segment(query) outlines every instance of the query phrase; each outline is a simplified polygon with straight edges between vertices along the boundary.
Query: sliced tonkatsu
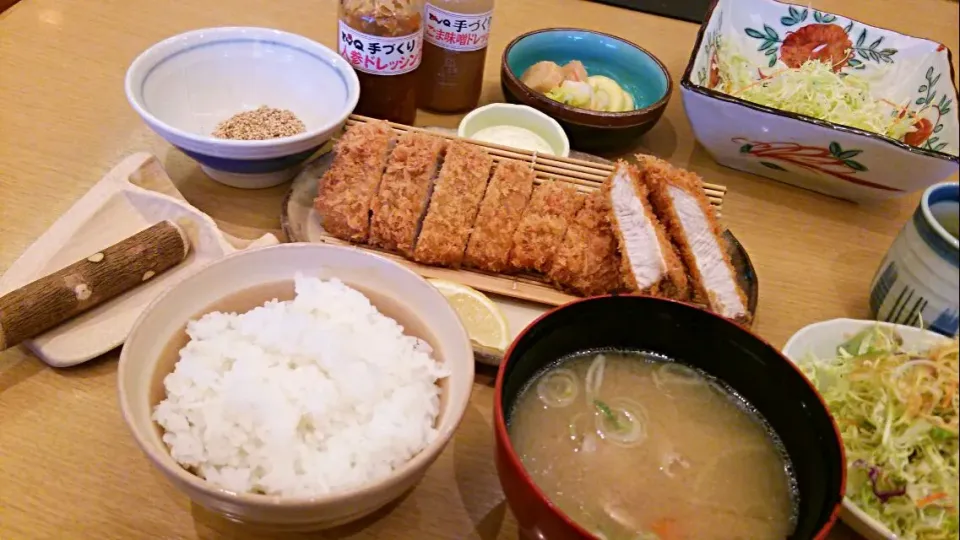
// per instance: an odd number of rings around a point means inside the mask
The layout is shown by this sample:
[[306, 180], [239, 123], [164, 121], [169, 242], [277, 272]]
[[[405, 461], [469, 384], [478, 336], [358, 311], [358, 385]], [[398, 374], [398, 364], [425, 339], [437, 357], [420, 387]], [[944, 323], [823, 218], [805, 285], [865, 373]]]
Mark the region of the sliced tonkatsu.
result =
[[413, 253], [414, 260], [426, 264], [446, 266], [456, 268], [460, 267], [469, 238], [487, 186], [493, 164], [492, 158], [482, 148], [460, 141], [453, 141], [448, 144], [443, 164], [438, 175], [427, 213]]
[[335, 145], [335, 156], [330, 167], [318, 182], [318, 195], [314, 203], [323, 229], [334, 237], [353, 242], [366, 242], [369, 234], [371, 205], [376, 194], [395, 140], [394, 132], [386, 122], [374, 121], [369, 123], [356, 125], [347, 130]]
[[408, 132], [399, 138], [391, 154], [372, 207], [369, 244], [397, 252], [412, 258], [415, 242], [428, 206], [434, 182], [446, 144], [443, 138], [416, 132]]
[[509, 259], [509, 270], [518, 272], [525, 271], [543, 272], [547, 271], [568, 226], [582, 203], [582, 198], [578, 197], [576, 189], [573, 185], [554, 181], [545, 181], [534, 189], [515, 233]]
[[503, 160], [496, 167], [486, 190], [478, 212], [465, 254], [464, 263], [468, 266], [496, 273], [505, 271], [508, 267], [508, 261], [515, 231], [519, 225], [533, 189], [535, 173], [527, 164], [512, 160]]
[[703, 192], [701, 179], [693, 173], [673, 167], [668, 163], [655, 157], [637, 155], [642, 173], [650, 189], [650, 198], [654, 208], [669, 232], [689, 273], [692, 299], [707, 306], [713, 311], [725, 317], [745, 322], [749, 319], [746, 299], [736, 280], [736, 274], [721, 237], [722, 231], [711, 207]]
[[617, 165], [610, 178], [603, 187], [610, 201], [612, 221], [621, 256], [622, 277], [627, 288], [633, 292], [664, 296], [677, 299], [686, 299], [688, 295], [688, 284], [685, 270], [663, 227], [652, 209], [648, 199], [648, 191], [635, 168], [621, 161]]
[[555, 284], [563, 289], [584, 296], [591, 296], [611, 293], [621, 289], [620, 265], [617, 240], [611, 225], [610, 205], [605, 193], [597, 191], [587, 195], [577, 195], [583, 200], [583, 204], [567, 228], [546, 276]]

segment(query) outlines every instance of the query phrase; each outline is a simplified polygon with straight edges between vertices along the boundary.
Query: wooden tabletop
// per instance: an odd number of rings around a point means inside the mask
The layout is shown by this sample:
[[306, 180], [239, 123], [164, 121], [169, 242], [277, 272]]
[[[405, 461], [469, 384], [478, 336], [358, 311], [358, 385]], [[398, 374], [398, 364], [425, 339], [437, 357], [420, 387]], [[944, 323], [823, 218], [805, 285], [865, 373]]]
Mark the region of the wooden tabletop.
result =
[[[122, 77], [135, 55], [162, 38], [198, 27], [241, 25], [275, 27], [333, 45], [336, 0], [152, 0], [102, 0], [95, 2], [24, 0], [0, 15], [0, 272], [95, 182], [127, 154], [146, 149], [159, 157], [187, 199], [217, 220], [226, 231], [248, 238], [279, 229], [280, 202], [288, 186], [256, 191], [236, 190], [213, 183], [192, 162], [149, 131], [125, 101]], [[122, 420], [116, 401], [116, 352], [74, 369], [53, 370], [21, 349], [0, 353], [0, 539], [66, 538], [274, 538], [231, 525], [198, 508], [161, 478], [135, 445]], [[761, 282], [757, 332], [779, 346], [801, 326], [826, 318], [867, 316], [867, 287], [879, 260], [918, 200], [918, 194], [880, 205], [857, 206], [719, 167], [695, 143], [678, 95], [674, 95], [664, 119], [643, 139], [641, 149], [695, 170], [711, 182], [728, 185], [723, 219], [751, 254]], [[311, 538], [515, 539], [518, 531], [498, 485], [493, 460], [491, 373], [479, 374], [470, 406], [455, 439], [414, 492], [374, 518]], [[661, 58], [677, 81], [685, 67], [698, 26], [578, 0], [497, 0], [482, 101], [500, 101], [498, 74], [500, 51], [514, 35], [540, 27], [577, 26], [600, 30], [633, 39]], [[817, 0], [813, 7], [847, 14], [864, 22], [934, 39], [958, 51], [958, 4], [947, 0]], [[421, 114], [417, 123], [455, 126], [460, 118]], [[846, 527], [838, 526], [831, 539], [856, 538]]]

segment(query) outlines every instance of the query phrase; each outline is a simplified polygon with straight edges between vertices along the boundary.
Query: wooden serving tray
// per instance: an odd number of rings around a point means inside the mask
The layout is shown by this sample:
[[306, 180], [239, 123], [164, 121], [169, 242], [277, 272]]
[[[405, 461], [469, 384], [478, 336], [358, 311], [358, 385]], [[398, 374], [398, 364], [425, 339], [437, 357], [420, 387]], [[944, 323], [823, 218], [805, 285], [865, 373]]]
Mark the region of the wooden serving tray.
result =
[[[396, 254], [366, 245], [355, 245], [331, 236], [323, 230], [313, 205], [317, 192], [317, 179], [329, 168], [334, 154], [328, 150], [306, 166], [294, 180], [282, 207], [281, 226], [291, 242], [319, 242], [340, 245], [353, 245], [359, 249], [377, 253], [412, 269], [424, 277], [445, 279], [467, 285], [482, 291], [510, 298], [551, 306], [558, 306], [578, 298], [557, 289], [539, 276], [531, 274], [508, 275], [487, 273], [476, 269], [453, 269], [419, 264]], [[573, 151], [571, 158], [538, 155], [533, 152], [470, 140], [464, 140], [488, 151], [497, 162], [507, 158], [530, 163], [537, 174], [537, 184], [547, 179], [574, 184], [579, 191], [590, 192], [599, 189], [613, 170], [613, 164], [609, 160]], [[757, 286], [752, 264], [739, 242], [727, 231], [724, 236], [742, 286], [747, 294], [749, 311], [753, 314], [756, 306]], [[419, 128], [390, 123], [397, 133], [412, 131], [429, 133], [453, 140], [461, 140], [451, 129], [437, 127]], [[711, 204], [719, 214], [727, 187], [713, 184], [704, 184], [704, 189]], [[346, 126], [371, 121], [367, 117], [351, 115]]]
[[274, 235], [266, 234], [254, 240], [243, 239], [224, 233], [210, 217], [189, 204], [173, 183], [156, 157], [147, 153], [137, 153], [126, 158], [97, 183], [28, 248], [0, 278], [0, 296], [109, 246], [162, 220], [185, 222], [190, 224], [191, 252], [182, 263], [139, 287], [90, 310], [23, 344], [45, 362], [54, 367], [68, 367], [88, 361], [121, 345], [138, 317], [157, 296], [199, 268], [234, 251], [279, 243]]

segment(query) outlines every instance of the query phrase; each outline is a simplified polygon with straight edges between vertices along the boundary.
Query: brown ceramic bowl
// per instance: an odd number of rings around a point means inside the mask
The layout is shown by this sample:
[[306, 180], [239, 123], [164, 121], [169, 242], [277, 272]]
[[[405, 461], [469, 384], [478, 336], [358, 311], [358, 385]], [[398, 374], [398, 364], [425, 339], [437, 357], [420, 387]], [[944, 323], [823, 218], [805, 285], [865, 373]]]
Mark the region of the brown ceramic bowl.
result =
[[[437, 289], [411, 271], [383, 257], [348, 247], [299, 243], [238, 252], [201, 269], [157, 298], [137, 320], [122, 350], [118, 370], [119, 401], [125, 421], [140, 448], [167, 479], [194, 502], [232, 520], [275, 530], [307, 530], [328, 528], [354, 520], [374, 512], [414, 487], [450, 440], [465, 411], [472, 388], [474, 373], [473, 352], [468, 336], [455, 312]], [[186, 343], [185, 322], [211, 310], [211, 306], [240, 291], [271, 284], [284, 283], [285, 292], [273, 287], [245, 306], [232, 305], [225, 309], [244, 311], [278, 296], [284, 300], [293, 297], [292, 280], [296, 272], [328, 279], [335, 277], [364, 293], [382, 313], [398, 321], [407, 332], [427, 341], [452, 374], [441, 382], [441, 409], [437, 422], [438, 436], [414, 457], [381, 480], [350, 490], [317, 497], [280, 497], [227, 491], [211, 484], [180, 466], [171, 456], [162, 438], [162, 430], [152, 419], [152, 410], [164, 398], [163, 378], [172, 371], [178, 357], [168, 354], [168, 342]]]
[[771, 345], [735, 323], [688, 304], [644, 296], [605, 296], [576, 301], [547, 313], [528, 326], [512, 344], [498, 370], [494, 400], [495, 457], [500, 482], [523, 535], [531, 539], [568, 540], [593, 539], [590, 533], [552, 504], [527, 473], [508, 436], [509, 414], [519, 395], [537, 373], [558, 359], [580, 351], [607, 349], [647, 351], [662, 354], [699, 369], [727, 384], [758, 411], [780, 438], [793, 467], [797, 491], [797, 525], [794, 533], [785, 540], [824, 540], [836, 520], [845, 492], [845, 454], [837, 427], [818, 393], [796, 366]]
[[[504, 95], [508, 102], [528, 105], [556, 119], [565, 130], [573, 148], [582, 151], [607, 153], [627, 147], [656, 124], [662, 115], [669, 100], [673, 86], [672, 78], [662, 62], [640, 46], [616, 36], [590, 30], [570, 28], [548, 28], [534, 31], [521, 35], [508, 44], [504, 51], [501, 62], [501, 82]], [[601, 112], [569, 106], [551, 99], [525, 85], [520, 79], [526, 69], [544, 59], [562, 65], [574, 59], [583, 62], [589, 75], [604, 75], [617, 81], [633, 98], [637, 109], [625, 112]]]

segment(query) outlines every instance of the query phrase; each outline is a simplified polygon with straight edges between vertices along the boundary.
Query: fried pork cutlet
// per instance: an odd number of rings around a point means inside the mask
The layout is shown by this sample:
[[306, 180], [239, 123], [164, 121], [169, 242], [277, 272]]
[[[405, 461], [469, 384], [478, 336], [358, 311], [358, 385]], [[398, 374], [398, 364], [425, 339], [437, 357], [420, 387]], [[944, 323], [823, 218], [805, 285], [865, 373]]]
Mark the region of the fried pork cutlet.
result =
[[381, 121], [374, 121], [369, 123], [355, 125], [349, 128], [335, 145], [335, 156], [330, 167], [318, 182], [318, 196], [315, 200], [314, 205], [320, 217], [321, 224], [325, 231], [338, 238], [354, 242], [366, 242], [369, 233], [371, 205], [376, 194], [394, 141], [394, 134], [388, 123]]
[[412, 257], [415, 242], [427, 209], [435, 178], [446, 143], [444, 139], [423, 133], [409, 132], [401, 136], [391, 154], [376, 197], [373, 203], [369, 243], [390, 250], [398, 251], [408, 257]]
[[620, 161], [604, 187], [609, 198], [612, 218], [621, 256], [622, 277], [628, 289], [640, 293], [665, 296], [677, 299], [686, 299], [688, 295], [688, 283], [684, 268], [665, 231], [653, 211], [648, 200], [648, 190], [641, 180], [637, 169]]
[[520, 223], [514, 235], [509, 261], [509, 269], [513, 271], [532, 271], [546, 273], [566, 230], [582, 203], [582, 198], [578, 197], [576, 188], [569, 184], [552, 181], [546, 181], [534, 188], [529, 202], [524, 210]]
[[564, 289], [583, 296], [593, 296], [614, 292], [621, 288], [620, 269], [620, 258], [617, 248], [617, 240], [611, 225], [610, 205], [606, 195], [601, 190], [587, 195], [577, 195], [583, 200], [583, 205], [568, 226], [547, 273], [547, 277], [558, 286]]
[[492, 272], [499, 273], [507, 269], [510, 250], [513, 244], [513, 236], [521, 220], [533, 188], [535, 173], [527, 164], [513, 160], [503, 160], [498, 164], [488, 185], [477, 215], [472, 233], [469, 239], [464, 259], [465, 265]]
[[703, 191], [701, 179], [693, 173], [676, 168], [657, 157], [637, 155], [641, 170], [650, 189], [650, 198], [655, 210], [669, 232], [689, 273], [693, 300], [708, 306], [713, 311], [725, 317], [745, 322], [749, 320], [745, 295], [736, 282], [736, 274], [721, 237], [722, 231]]
[[482, 148], [459, 141], [449, 142], [442, 167], [439, 172], [413, 255], [414, 260], [426, 264], [447, 266], [457, 268], [461, 265], [468, 240], [485, 191], [494, 161]]

